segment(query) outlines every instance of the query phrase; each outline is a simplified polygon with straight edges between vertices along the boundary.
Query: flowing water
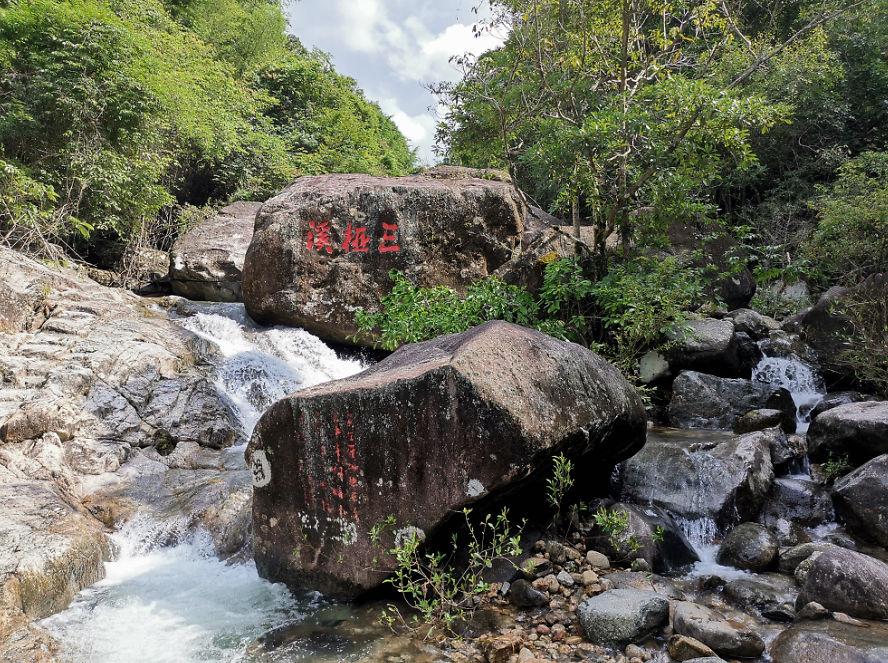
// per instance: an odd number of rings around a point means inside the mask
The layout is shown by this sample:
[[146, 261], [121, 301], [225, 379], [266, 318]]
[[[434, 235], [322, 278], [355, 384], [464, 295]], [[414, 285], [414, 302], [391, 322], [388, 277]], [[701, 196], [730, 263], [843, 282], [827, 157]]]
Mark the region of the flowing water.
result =
[[[380, 648], [405, 647], [375, 623], [380, 610], [369, 605], [363, 611], [324, 601], [317, 593], [295, 598], [283, 585], [273, 585], [260, 578], [253, 563], [227, 564], [217, 559], [207, 533], [187, 534], [185, 520], [160, 523], [137, 517], [111, 536], [118, 550], [115, 561], [106, 564], [106, 578], [80, 594], [68, 610], [41, 621], [65, 645], [65, 656], [75, 663], [160, 663], [308, 661], [356, 661], [376, 652], [371, 658], [380, 660]], [[216, 345], [216, 387], [235, 406], [247, 439], [264, 409], [282, 397], [298, 389], [355, 374], [367, 366], [359, 359], [341, 358], [316, 337], [300, 329], [261, 328], [250, 320], [241, 304], [206, 305], [200, 313], [180, 320], [181, 325]]]
[[752, 381], [768, 383], [773, 388], [786, 388], [791, 394], [797, 409], [797, 434], [805, 434], [810, 423], [810, 412], [823, 398], [826, 393], [825, 383], [813, 366], [794, 353], [790, 353], [783, 356], [765, 356], [753, 370]]

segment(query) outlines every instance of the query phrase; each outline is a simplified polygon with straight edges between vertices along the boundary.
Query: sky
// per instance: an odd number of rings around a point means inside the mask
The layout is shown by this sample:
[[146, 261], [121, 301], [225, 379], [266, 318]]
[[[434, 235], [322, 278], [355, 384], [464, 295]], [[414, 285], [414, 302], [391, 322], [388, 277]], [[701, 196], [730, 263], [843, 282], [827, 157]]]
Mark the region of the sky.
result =
[[[355, 79], [367, 98], [378, 103], [384, 112], [391, 117], [416, 151], [420, 161], [428, 165], [436, 163], [432, 150], [436, 122], [435, 113], [428, 108], [436, 106], [436, 97], [422, 87], [421, 83], [435, 83], [446, 80], [458, 80], [459, 75], [448, 61], [451, 56], [470, 52], [478, 54], [499, 44], [499, 38], [488, 34], [476, 39], [471, 27], [489, 14], [489, 6], [482, 0], [300, 0], [287, 5], [289, 32], [298, 37], [307, 48], [316, 47], [330, 54], [336, 71]], [[480, 4], [477, 14], [473, 9]]]

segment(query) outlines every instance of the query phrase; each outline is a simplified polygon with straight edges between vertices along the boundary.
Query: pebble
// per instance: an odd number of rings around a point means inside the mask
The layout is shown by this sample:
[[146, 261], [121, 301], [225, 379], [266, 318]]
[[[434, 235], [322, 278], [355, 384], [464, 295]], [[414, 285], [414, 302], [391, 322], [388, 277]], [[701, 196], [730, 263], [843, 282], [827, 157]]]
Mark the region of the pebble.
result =
[[610, 562], [606, 556], [596, 551], [588, 551], [586, 555], [586, 560], [593, 568], [604, 569], [610, 569]]

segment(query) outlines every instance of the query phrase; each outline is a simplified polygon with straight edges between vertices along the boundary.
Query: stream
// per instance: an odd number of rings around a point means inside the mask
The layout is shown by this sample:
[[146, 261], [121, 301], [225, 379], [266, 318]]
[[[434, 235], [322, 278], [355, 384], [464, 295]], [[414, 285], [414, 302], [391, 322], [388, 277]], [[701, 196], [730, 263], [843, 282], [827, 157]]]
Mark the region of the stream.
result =
[[[284, 586], [261, 580], [252, 561], [230, 564], [217, 559], [208, 535], [197, 533], [168, 548], [163, 546], [178, 525], [135, 518], [111, 536], [118, 550], [115, 560], [106, 564], [107, 577], [80, 594], [68, 609], [41, 621], [41, 625], [66, 644], [66, 655], [72, 663], [152, 663], [338, 661], [434, 661], [433, 654], [405, 637], [396, 637], [378, 623], [380, 605], [348, 606], [327, 601], [316, 592], [294, 597]], [[217, 345], [216, 385], [237, 410], [247, 440], [264, 409], [288, 393], [329, 380], [344, 378], [367, 367], [363, 359], [339, 356], [316, 337], [300, 329], [262, 328], [251, 321], [240, 304], [201, 305], [202, 312], [179, 320], [180, 325]], [[765, 357], [752, 378], [790, 389], [797, 405], [800, 432], [806, 430], [810, 411], [822, 396], [823, 386], [808, 365], [793, 357]], [[749, 574], [716, 564], [715, 523], [678, 521], [702, 559], [686, 579], [689, 583], [701, 575], [717, 574], [729, 580]], [[731, 435], [722, 431], [668, 431], [664, 434], [714, 437]], [[242, 457], [243, 444], [225, 452]]]

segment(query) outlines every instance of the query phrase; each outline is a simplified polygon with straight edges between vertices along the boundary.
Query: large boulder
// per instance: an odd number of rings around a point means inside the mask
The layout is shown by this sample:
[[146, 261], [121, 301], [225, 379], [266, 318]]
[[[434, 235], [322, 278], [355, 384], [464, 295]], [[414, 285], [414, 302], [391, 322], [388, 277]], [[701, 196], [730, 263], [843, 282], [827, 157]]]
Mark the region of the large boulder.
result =
[[776, 566], [779, 544], [775, 535], [763, 526], [753, 523], [742, 523], [730, 531], [719, 548], [716, 559], [719, 564], [732, 566], [736, 568], [757, 572], [762, 572]]
[[821, 413], [812, 423], [807, 434], [810, 458], [814, 461], [826, 461], [830, 455], [841, 456], [847, 453], [854, 464], [860, 464], [877, 456], [888, 453], [888, 401], [850, 403], [833, 408]]
[[622, 464], [623, 499], [633, 503], [655, 505], [687, 520], [714, 520], [720, 529], [745, 521], [754, 520], [759, 512], [774, 478], [769, 446], [760, 432], [732, 438], [723, 441], [701, 442], [680, 438], [652, 437], [641, 451]]
[[772, 318], [761, 314], [751, 309], [746, 308], [742, 308], [731, 311], [725, 317], [732, 320], [734, 324], [735, 331], [748, 334], [755, 342], [769, 337], [772, 331], [780, 330], [780, 324]]
[[822, 484], [805, 478], [781, 477], [774, 480], [762, 509], [759, 520], [764, 524], [770, 526], [781, 519], [786, 519], [806, 527], [814, 527], [834, 521], [834, 511], [831, 497], [827, 489]]
[[882, 546], [888, 546], [888, 454], [873, 459], [835, 482], [833, 495], [836, 511], [849, 529], [862, 538], [876, 543]]
[[684, 601], [676, 604], [673, 619], [673, 626], [676, 633], [693, 638], [705, 644], [721, 656], [756, 657], [764, 652], [765, 644], [760, 636], [738, 622], [727, 619], [722, 615], [704, 606]]
[[[633, 389], [612, 366], [586, 349], [525, 328], [496, 320], [462, 333], [404, 347], [362, 374], [293, 393], [270, 408], [258, 423], [245, 455], [254, 473], [254, 541], [257, 566], [262, 576], [295, 588], [313, 588], [335, 597], [355, 597], [380, 584], [394, 564], [387, 551], [410, 535], [431, 538], [455, 511], [487, 497], [518, 489], [538, 474], [551, 472], [551, 455], [563, 452], [574, 460], [576, 474], [604, 484], [613, 465], [636, 452], [645, 443], [646, 419], [643, 405]], [[375, 546], [366, 532], [387, 521], [396, 523]]]
[[775, 389], [764, 383], [743, 379], [722, 378], [694, 371], [683, 371], [672, 384], [672, 399], [669, 406], [669, 415], [672, 425], [679, 428], [733, 429], [741, 417], [751, 411], [766, 408], [778, 401], [785, 402], [792, 402], [791, 396], [787, 399], [783, 389]]
[[438, 179], [421, 175], [397, 178], [385, 178], [362, 175], [328, 175], [300, 178], [264, 204], [257, 215], [254, 235], [244, 262], [243, 298], [250, 317], [263, 324], [283, 324], [302, 327], [328, 341], [353, 344], [358, 330], [354, 311], [376, 312], [393, 286], [389, 271], [402, 270], [410, 281], [425, 287], [446, 286], [462, 291], [475, 281], [490, 274], [510, 259], [511, 251], [519, 246], [524, 224], [524, 206], [511, 184], [485, 179]]
[[871, 622], [861, 625], [853, 625], [831, 620], [822, 619], [814, 621], [809, 620], [796, 623], [778, 635], [771, 643], [769, 653], [773, 663], [883, 663], [888, 660], [888, 625]]
[[170, 253], [170, 280], [174, 294], [193, 300], [228, 302], [242, 302], [242, 272], [247, 249], [252, 238], [256, 215], [262, 203], [238, 201], [221, 209], [219, 215], [202, 222], [179, 238], [174, 244]]
[[835, 547], [822, 552], [814, 561], [807, 573], [807, 579], [799, 594], [796, 605], [800, 607], [812, 601], [822, 605], [829, 610], [843, 612], [856, 617], [868, 619], [888, 619], [888, 565], [865, 555], [839, 547]]
[[743, 366], [733, 321], [726, 319], [705, 318], [698, 320], [690, 320], [678, 329], [670, 331], [667, 337], [675, 344], [667, 353], [671, 372], [676, 373], [682, 370], [695, 371], [726, 378], [749, 378], [751, 374], [751, 366]]
[[576, 614], [583, 632], [587, 639], [596, 644], [622, 648], [627, 645], [641, 642], [667, 624], [669, 619], [669, 600], [663, 595], [650, 591], [630, 589], [614, 589], [584, 601], [577, 609]]

